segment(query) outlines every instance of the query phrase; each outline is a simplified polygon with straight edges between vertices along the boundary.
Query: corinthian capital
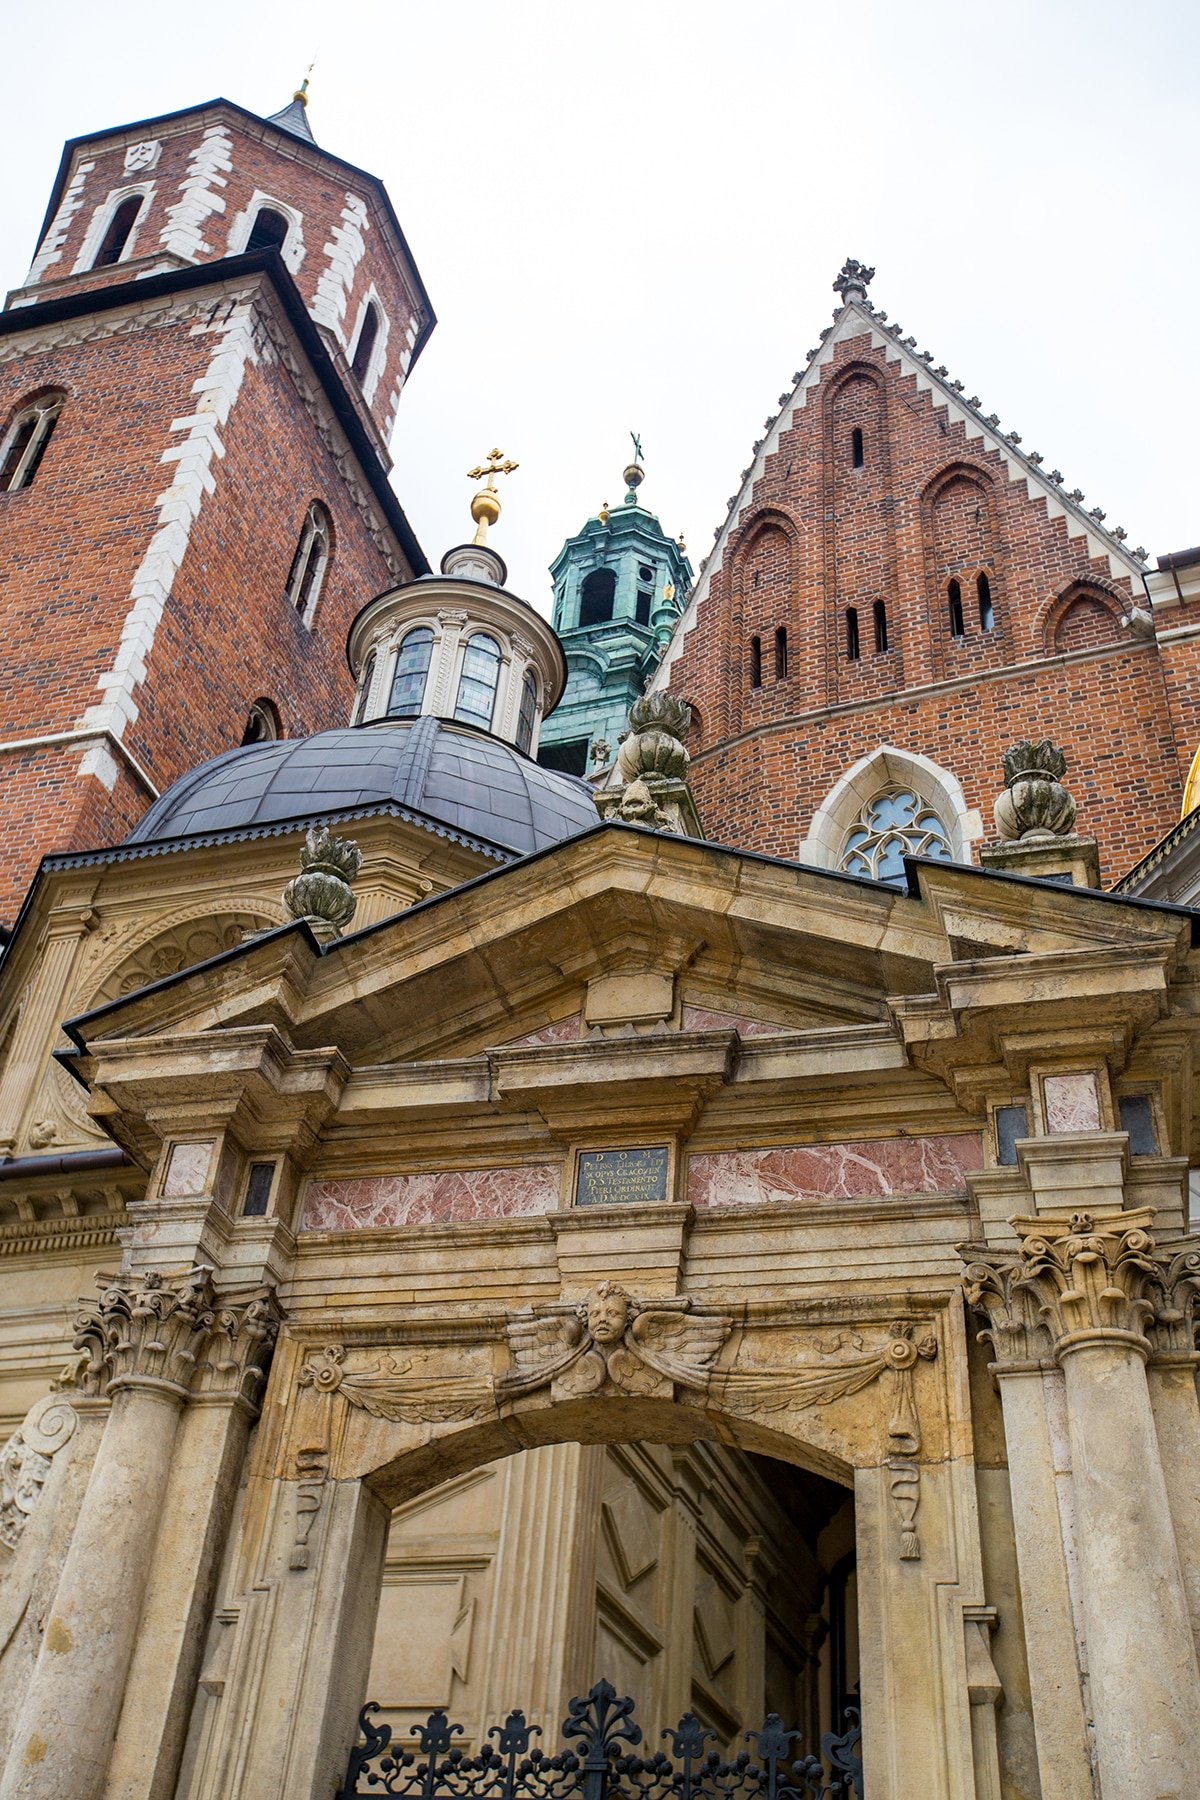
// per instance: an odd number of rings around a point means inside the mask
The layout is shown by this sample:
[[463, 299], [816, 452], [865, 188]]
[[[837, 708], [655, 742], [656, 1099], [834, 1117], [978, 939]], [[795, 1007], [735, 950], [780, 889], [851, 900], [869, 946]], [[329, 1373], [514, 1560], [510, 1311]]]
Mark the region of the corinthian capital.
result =
[[1158, 1295], [1151, 1335], [1157, 1353], [1165, 1359], [1182, 1356], [1191, 1359], [1195, 1356], [1200, 1319], [1200, 1252], [1193, 1243], [1180, 1248], [1164, 1247], [1157, 1279]]
[[981, 1321], [978, 1340], [992, 1344], [999, 1368], [1050, 1360], [1054, 1347], [1035, 1296], [1023, 1285], [1024, 1265], [1019, 1258], [994, 1255], [987, 1245], [969, 1244], [958, 1247], [966, 1265], [962, 1279], [968, 1305]]
[[1012, 1221], [1021, 1239], [1021, 1269], [1013, 1284], [1031, 1295], [1054, 1338], [1057, 1356], [1095, 1337], [1132, 1339], [1148, 1353], [1146, 1328], [1155, 1311], [1155, 1298], [1162, 1272], [1149, 1228], [1154, 1212], [1147, 1208], [1097, 1219], [1085, 1212], [1072, 1213], [1068, 1220], [1042, 1217]]
[[199, 1266], [171, 1282], [153, 1270], [141, 1276], [106, 1278], [98, 1301], [84, 1306], [76, 1318], [74, 1346], [89, 1357], [82, 1381], [87, 1389], [114, 1394], [124, 1388], [140, 1387], [182, 1400], [186, 1396], [198, 1359], [214, 1326], [215, 1307], [210, 1268]]
[[258, 1411], [258, 1397], [268, 1369], [282, 1315], [273, 1291], [265, 1288], [246, 1300], [218, 1308], [204, 1354], [198, 1365], [190, 1392], [193, 1401], [235, 1402], [253, 1415]]

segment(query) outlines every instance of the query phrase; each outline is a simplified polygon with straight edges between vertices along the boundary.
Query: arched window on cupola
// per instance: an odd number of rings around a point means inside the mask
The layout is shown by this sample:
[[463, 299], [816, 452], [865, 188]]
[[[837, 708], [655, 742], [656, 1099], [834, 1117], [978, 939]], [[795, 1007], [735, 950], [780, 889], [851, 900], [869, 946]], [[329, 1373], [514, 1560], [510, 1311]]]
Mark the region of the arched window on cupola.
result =
[[396, 662], [386, 716], [394, 718], [414, 718], [420, 715], [431, 661], [434, 633], [428, 626], [419, 626], [408, 632], [401, 642]]
[[15, 492], [31, 485], [41, 463], [63, 407], [65, 396], [58, 392], [45, 394], [19, 410], [12, 420], [0, 446], [0, 492]]
[[359, 691], [351, 723], [356, 726], [363, 721], [368, 707], [374, 676], [377, 657], [375, 650], [371, 650], [366, 658], [360, 682]]
[[141, 193], [128, 196], [119, 203], [111, 218], [91, 267], [97, 269], [115, 265], [121, 261], [146, 197]]
[[378, 306], [372, 301], [366, 307], [360, 327], [351, 365], [353, 376], [362, 384], [369, 368], [379, 331], [380, 319]]
[[328, 513], [319, 502], [312, 502], [307, 510], [286, 584], [286, 598], [306, 625], [310, 625], [317, 609], [330, 557], [332, 532]]
[[537, 706], [537, 682], [533, 672], [527, 669], [523, 677], [517, 734], [517, 748], [526, 755], [530, 754]]
[[459, 682], [454, 719], [491, 730], [501, 662], [501, 651], [498, 642], [488, 634], [476, 632], [467, 641]]
[[583, 580], [580, 593], [580, 626], [585, 627], [612, 620], [614, 611], [616, 584], [616, 573], [610, 569], [602, 568], [591, 571]]
[[282, 250], [288, 235], [290, 223], [286, 216], [274, 208], [262, 206], [256, 214], [245, 245], [246, 252], [270, 249]]

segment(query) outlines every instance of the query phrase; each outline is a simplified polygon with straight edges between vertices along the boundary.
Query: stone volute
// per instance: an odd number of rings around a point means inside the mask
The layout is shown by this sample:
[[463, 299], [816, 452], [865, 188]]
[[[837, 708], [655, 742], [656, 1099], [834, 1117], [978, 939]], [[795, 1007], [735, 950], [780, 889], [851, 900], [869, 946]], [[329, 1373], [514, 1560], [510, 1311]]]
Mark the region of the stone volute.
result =
[[1100, 887], [1099, 852], [1095, 838], [1075, 833], [1076, 804], [1062, 782], [1067, 765], [1063, 750], [1046, 738], [1036, 742], [1024, 740], [1012, 746], [1003, 756], [1005, 786], [993, 808], [999, 841], [981, 848], [980, 859], [985, 867], [1036, 878], [1066, 881], [1078, 886]]
[[682, 740], [691, 720], [691, 707], [666, 691], [640, 697], [633, 703], [629, 715], [630, 730], [620, 741], [611, 784], [596, 791], [596, 804], [603, 818], [647, 826], [697, 838], [704, 835], [687, 781], [690, 755]]

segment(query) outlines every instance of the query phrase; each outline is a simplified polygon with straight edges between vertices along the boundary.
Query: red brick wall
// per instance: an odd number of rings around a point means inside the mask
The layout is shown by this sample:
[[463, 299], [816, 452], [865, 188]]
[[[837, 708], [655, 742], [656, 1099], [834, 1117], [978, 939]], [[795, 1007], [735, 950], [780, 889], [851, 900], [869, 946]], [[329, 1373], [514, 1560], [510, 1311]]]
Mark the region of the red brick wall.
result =
[[[1156, 643], [1133, 640], [1119, 622], [1134, 597], [1128, 580], [1113, 580], [1107, 559], [1088, 560], [1087, 545], [1010, 477], [1002, 458], [966, 436], [862, 337], [843, 343], [754, 486], [751, 502], [669, 671], [669, 687], [697, 707], [702, 726], [692, 737], [695, 794], [710, 837], [773, 854], [797, 856], [817, 808], [848, 767], [886, 742], [927, 756], [952, 771], [989, 826], [1005, 748], [1019, 737], [1048, 735], [1065, 747], [1082, 829], [1096, 833], [1110, 879], [1134, 861], [1177, 820], [1182, 779], [1200, 734], [1200, 659], [1189, 643], [1170, 652], [1168, 669]], [[776, 681], [770, 647], [778, 623], [788, 627], [788, 677]], [[995, 622], [991, 632], [980, 628], [978, 573], [988, 576]], [[872, 606], [880, 598], [886, 605], [888, 650], [874, 649]], [[952, 635], [947, 584], [960, 582], [964, 633]], [[861, 655], [853, 662], [846, 655], [846, 613], [857, 609]], [[763, 685], [750, 686], [750, 638], [762, 640]], [[863, 431], [864, 467], [854, 469], [851, 433]]]
[[[232, 114], [202, 111], [158, 134], [152, 126], [145, 136], [161, 141], [161, 155], [153, 170], [126, 174], [123, 164], [129, 134], [76, 150], [67, 184], [81, 163], [94, 162], [80, 189], [81, 202], [62, 245], [60, 259], [45, 270], [40, 285], [50, 287], [70, 276], [96, 210], [113, 190], [153, 183], [153, 195], [139, 218], [131, 255], [140, 263], [161, 252], [160, 233], [167, 228], [169, 210], [181, 200], [181, 184], [188, 178], [189, 160], [209, 127], [223, 123], [232, 141], [231, 170], [223, 175], [224, 187], [216, 189], [225, 211], [207, 216], [199, 260], [213, 260], [230, 254], [229, 237], [235, 222], [259, 190], [301, 213], [305, 256], [294, 276], [307, 305], [312, 306], [349, 193], [366, 202], [368, 225], [363, 256], [357, 266], [342, 322], [344, 338], [352, 335], [362, 300], [373, 282], [390, 322], [387, 357], [369, 409], [382, 429], [387, 427], [409, 326], [415, 316], [415, 295], [388, 237], [383, 213], [372, 189], [320, 153], [266, 126], [260, 139]], [[97, 271], [92, 281], [78, 275], [69, 285], [113, 285], [113, 271]]]
[[[288, 736], [345, 723], [354, 691], [343, 653], [347, 626], [365, 600], [394, 579], [284, 368], [272, 355], [248, 364], [236, 403], [220, 434], [225, 453], [210, 464], [214, 488], [204, 496], [134, 698], [139, 711], [122, 740], [158, 787], [241, 741], [250, 704], [261, 695], [275, 701]], [[222, 343], [216, 330], [198, 331], [183, 296], [184, 317], [80, 344], [51, 344], [57, 328], [47, 328], [45, 347], [0, 364], [0, 421], [5, 422], [31, 392], [50, 386], [64, 390], [67, 401], [36, 478], [29, 488], [0, 496], [0, 741], [74, 729], [104, 696], [96, 683], [116, 659], [134, 577], [160, 520], [156, 501], [173, 480], [175, 464], [162, 462], [163, 451], [181, 442], [170, 423], [195, 411], [194, 387]], [[0, 754], [0, 919], [10, 920], [39, 858], [45, 852], [120, 841], [149, 803], [151, 796], [121, 780], [111, 796], [94, 777], [79, 777], [80, 750]], [[306, 629], [283, 595], [301, 521], [310, 500], [320, 498], [332, 516], [334, 548], [312, 630]]]

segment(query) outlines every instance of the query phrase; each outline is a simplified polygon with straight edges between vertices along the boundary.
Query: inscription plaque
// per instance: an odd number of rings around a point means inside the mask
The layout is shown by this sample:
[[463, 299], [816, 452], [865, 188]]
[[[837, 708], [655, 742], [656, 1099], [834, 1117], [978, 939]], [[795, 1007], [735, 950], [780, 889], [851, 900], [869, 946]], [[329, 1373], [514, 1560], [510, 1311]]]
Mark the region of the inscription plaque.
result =
[[667, 1198], [668, 1147], [664, 1145], [599, 1151], [581, 1151], [578, 1156], [576, 1178], [576, 1204], [580, 1206], [662, 1202]]

